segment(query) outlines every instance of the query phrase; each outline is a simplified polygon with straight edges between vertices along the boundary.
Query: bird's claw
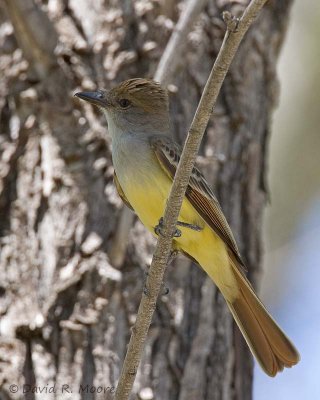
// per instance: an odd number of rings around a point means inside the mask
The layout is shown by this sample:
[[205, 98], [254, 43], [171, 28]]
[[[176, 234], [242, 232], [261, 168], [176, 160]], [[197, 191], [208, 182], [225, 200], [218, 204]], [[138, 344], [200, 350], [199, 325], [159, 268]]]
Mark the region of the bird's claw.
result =
[[177, 225], [180, 226], [191, 229], [192, 230], [194, 230], [198, 232], [202, 230], [204, 228], [199, 227], [198, 225], [187, 223], [188, 222], [177, 221]]
[[180, 230], [176, 228], [175, 232], [174, 233], [173, 237], [181, 237], [182, 235], [182, 234], [181, 230]]
[[[155, 234], [159, 236], [159, 235], [163, 236], [163, 217], [161, 217], [159, 221], [158, 225], [155, 226], [154, 229]], [[182, 233], [181, 230], [177, 229], [176, 229], [173, 235], [173, 237], [181, 237]]]
[[156, 235], [161, 236], [159, 235], [163, 236], [162, 232], [163, 226], [163, 218], [161, 217], [159, 221], [158, 225], [157, 225], [154, 227], [154, 231]]

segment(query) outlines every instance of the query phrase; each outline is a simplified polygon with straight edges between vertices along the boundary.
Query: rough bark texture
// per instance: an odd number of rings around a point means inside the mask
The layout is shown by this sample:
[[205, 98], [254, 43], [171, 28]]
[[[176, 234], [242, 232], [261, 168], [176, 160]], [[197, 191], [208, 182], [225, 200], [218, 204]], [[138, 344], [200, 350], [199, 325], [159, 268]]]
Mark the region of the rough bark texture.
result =
[[[137, 76], [152, 76], [183, 4], [171, 1], [53, 0], [49, 1], [8, 0], [0, 4], [0, 139], [1, 162], [0, 167], [0, 314], [0, 399], [44, 398], [43, 394], [23, 393], [23, 384], [35, 385], [40, 388], [55, 387], [55, 393], [46, 394], [47, 398], [74, 399], [112, 398], [111, 392], [97, 394], [87, 391], [115, 386], [138, 305], [154, 242], [137, 220], [133, 225], [124, 264], [117, 268], [111, 265], [108, 256], [117, 226], [121, 205], [113, 187], [109, 139], [105, 136], [106, 124], [101, 114], [71, 96], [79, 89], [107, 88], [124, 79]], [[277, 100], [278, 87], [275, 70], [277, 58], [285, 32], [291, 0], [268, 2], [257, 22], [247, 35], [225, 81], [212, 123], [203, 142], [200, 166], [213, 186], [234, 231], [253, 283], [258, 284], [260, 274], [262, 214], [267, 195], [265, 180], [267, 143], [272, 110]], [[168, 271], [165, 284], [171, 291], [159, 301], [132, 398], [145, 399], [180, 400], [251, 399], [252, 361], [221, 296], [199, 268], [180, 258]], [[224, 33], [220, 14], [228, 6], [234, 14], [243, 8], [242, 2], [211, 0], [189, 35], [188, 48], [175, 74], [171, 99], [174, 133], [178, 142], [183, 140]], [[62, 385], [73, 387], [73, 394], [62, 391]], [[11, 384], [19, 385], [17, 394], [10, 391]]]

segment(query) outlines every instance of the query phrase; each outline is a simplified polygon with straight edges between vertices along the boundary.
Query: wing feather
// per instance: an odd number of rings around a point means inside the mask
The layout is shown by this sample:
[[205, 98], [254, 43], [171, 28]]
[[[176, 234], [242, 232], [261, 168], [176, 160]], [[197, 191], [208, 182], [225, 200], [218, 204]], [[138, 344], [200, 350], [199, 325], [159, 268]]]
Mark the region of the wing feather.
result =
[[116, 174], [116, 172], [114, 172], [114, 178], [113, 176], [114, 183], [116, 187], [117, 191], [119, 195], [122, 200], [126, 205], [128, 207], [132, 210], [134, 211], [134, 210], [130, 203], [126, 197], [122, 189]]
[[[228, 248], [231, 257], [236, 259], [243, 267], [244, 265], [233, 235], [224, 215], [219, 203], [214, 194], [208, 185], [204, 177], [198, 169], [194, 166], [186, 192], [186, 196], [193, 206], [205, 221], [226, 244]], [[165, 172], [173, 179], [180, 159], [181, 150], [179, 146], [169, 137], [161, 135], [157, 135], [150, 138], [150, 144], [157, 158]]]

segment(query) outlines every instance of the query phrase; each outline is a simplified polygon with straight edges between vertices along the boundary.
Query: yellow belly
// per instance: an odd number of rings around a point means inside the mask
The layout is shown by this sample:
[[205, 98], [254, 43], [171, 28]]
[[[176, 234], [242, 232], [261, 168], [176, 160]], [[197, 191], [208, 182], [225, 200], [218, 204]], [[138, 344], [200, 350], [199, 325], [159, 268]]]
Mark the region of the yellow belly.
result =
[[[151, 180], [143, 186], [133, 182], [127, 183], [124, 190], [127, 198], [144, 225], [153, 233], [155, 226], [157, 226], [161, 217], [163, 217], [166, 201], [167, 200], [172, 183], [170, 179], [164, 174], [159, 174], [158, 179]], [[196, 225], [203, 229], [206, 224], [187, 199], [185, 197], [179, 216], [179, 221], [180, 221]], [[179, 228], [184, 234], [185, 239], [189, 233], [192, 241], [196, 241], [193, 235], [196, 233], [200, 233], [190, 229], [178, 226]], [[183, 241], [182, 237], [176, 240], [180, 242]]]
[[[180, 238], [175, 238], [173, 244], [177, 250], [181, 250], [193, 257], [205, 270], [223, 292], [225, 296], [231, 299], [235, 293], [235, 283], [233, 275], [230, 268], [228, 254], [224, 243], [209, 226], [197, 212], [186, 197], [183, 202], [178, 220], [189, 224], [193, 224], [200, 227], [202, 231], [196, 231], [186, 227], [178, 227], [182, 234]], [[154, 229], [158, 224], [161, 217], [163, 216], [166, 202], [172, 183], [164, 172], [157, 174], [157, 178], [144, 180], [143, 186], [133, 180], [125, 182], [122, 186], [124, 192], [131, 205], [144, 225], [155, 235]]]

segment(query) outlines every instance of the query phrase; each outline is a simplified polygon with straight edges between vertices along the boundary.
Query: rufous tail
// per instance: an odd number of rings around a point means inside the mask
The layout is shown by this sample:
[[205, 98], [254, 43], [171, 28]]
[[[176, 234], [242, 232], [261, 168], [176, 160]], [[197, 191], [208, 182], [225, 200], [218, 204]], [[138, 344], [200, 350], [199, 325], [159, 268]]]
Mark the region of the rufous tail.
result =
[[252, 352], [264, 371], [270, 376], [274, 376], [285, 367], [291, 367], [299, 362], [300, 357], [298, 352], [294, 346], [270, 315], [255, 293], [250, 283], [240, 269], [233, 260], [230, 260], [239, 290], [238, 296], [231, 302], [227, 300], [227, 303], [233, 315], [235, 320]]

